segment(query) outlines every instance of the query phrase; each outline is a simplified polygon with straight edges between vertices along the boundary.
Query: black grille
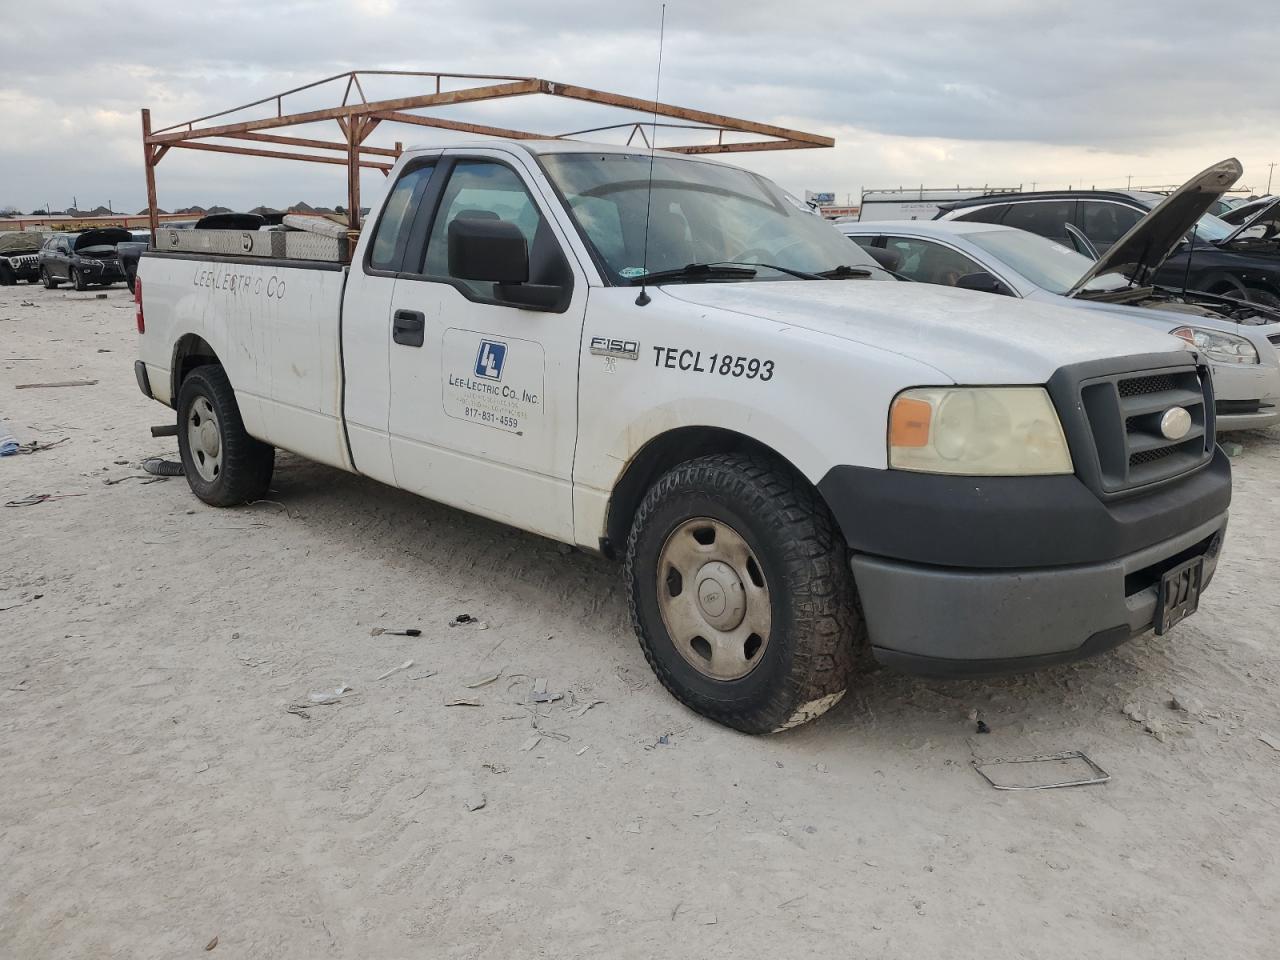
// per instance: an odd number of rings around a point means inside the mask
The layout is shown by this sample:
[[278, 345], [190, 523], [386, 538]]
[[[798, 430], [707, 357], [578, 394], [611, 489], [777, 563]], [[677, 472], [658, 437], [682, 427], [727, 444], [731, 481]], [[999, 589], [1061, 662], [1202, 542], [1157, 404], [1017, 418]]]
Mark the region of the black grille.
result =
[[1117, 381], [1117, 389], [1120, 397], [1125, 398], [1139, 396], [1176, 389], [1176, 382], [1173, 376], [1165, 374], [1160, 375], [1140, 376]]
[[[1102, 489], [1108, 493], [1117, 493], [1167, 480], [1196, 470], [1210, 460], [1214, 444], [1212, 393], [1207, 373], [1190, 367], [1168, 372], [1137, 371], [1088, 380], [1081, 385], [1080, 397], [1098, 457]], [[1191, 427], [1184, 437], [1171, 440], [1163, 434], [1161, 423], [1165, 413], [1181, 406], [1191, 417]]]

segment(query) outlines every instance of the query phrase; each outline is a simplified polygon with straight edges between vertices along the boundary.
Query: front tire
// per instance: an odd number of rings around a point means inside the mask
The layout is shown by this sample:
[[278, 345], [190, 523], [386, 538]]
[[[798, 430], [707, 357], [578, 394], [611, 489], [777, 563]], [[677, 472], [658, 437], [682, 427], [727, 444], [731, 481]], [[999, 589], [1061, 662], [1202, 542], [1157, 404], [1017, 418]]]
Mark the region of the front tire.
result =
[[632, 621], [649, 664], [663, 685], [679, 700], [700, 714], [753, 735], [783, 730], [819, 716], [840, 701], [852, 675], [855, 647], [863, 632], [846, 547], [825, 504], [805, 479], [783, 463], [754, 454], [723, 454], [696, 459], [674, 467], [648, 491], [637, 512], [628, 541], [624, 572]]
[[54, 279], [46, 267], [41, 267], [40, 276], [41, 274], [41, 281], [45, 289], [55, 289], [60, 282]]
[[87, 291], [88, 286], [81, 272], [78, 268], [72, 267], [70, 273], [73, 288], [78, 292], [82, 292]]
[[194, 494], [209, 505], [220, 507], [231, 506], [262, 498], [267, 493], [274, 468], [274, 447], [247, 435], [232, 387], [223, 369], [215, 364], [196, 368], [183, 382], [178, 397], [178, 442], [185, 475]]

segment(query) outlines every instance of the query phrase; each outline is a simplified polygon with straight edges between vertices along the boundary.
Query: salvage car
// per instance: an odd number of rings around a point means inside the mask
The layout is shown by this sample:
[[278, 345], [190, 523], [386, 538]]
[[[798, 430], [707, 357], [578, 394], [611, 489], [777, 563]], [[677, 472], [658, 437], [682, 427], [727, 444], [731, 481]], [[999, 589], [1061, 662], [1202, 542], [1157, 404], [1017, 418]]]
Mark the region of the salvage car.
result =
[[1132, 236], [1113, 247], [1097, 262], [1037, 235], [997, 225], [956, 221], [910, 221], [837, 224], [837, 229], [873, 254], [882, 249], [894, 257], [893, 271], [906, 279], [1108, 312], [1120, 320], [1135, 321], [1171, 333], [1193, 345], [1209, 362], [1214, 379], [1218, 431], [1257, 429], [1280, 423], [1280, 358], [1274, 344], [1280, 341], [1280, 310], [1209, 294], [1175, 291], [1152, 286], [1148, 281], [1169, 249], [1167, 238], [1182, 236], [1181, 223], [1165, 224], [1165, 216], [1179, 216], [1176, 206], [1142, 220]]
[[22, 280], [33, 283], [39, 279], [39, 252], [42, 241], [41, 234], [16, 231], [0, 232], [0, 285], [6, 286], [13, 285]]
[[76, 290], [83, 291], [94, 285], [105, 286], [126, 279], [118, 258], [117, 243], [133, 241], [129, 230], [118, 227], [108, 227], [88, 230], [77, 234], [56, 235], [45, 242], [39, 252], [39, 265], [40, 275], [45, 287], [51, 289], [66, 281], [70, 281]]
[[[1145, 192], [1075, 190], [998, 195], [948, 203], [935, 219], [993, 223], [1033, 232], [1088, 255], [1105, 252], [1136, 226], [1139, 221], [1168, 198]], [[1247, 225], [1233, 226], [1206, 212], [1194, 224], [1194, 232], [1184, 237], [1153, 278], [1158, 285], [1190, 289], [1235, 297], [1280, 307], [1280, 239], [1261, 240], [1247, 235]], [[1218, 165], [1238, 178], [1243, 169], [1233, 158]]]
[[1219, 562], [1231, 492], [1230, 465], [1216, 442], [1212, 381], [1202, 355], [1168, 334], [1092, 312], [896, 281], [796, 198], [760, 175], [702, 157], [580, 142], [500, 139], [406, 150], [389, 173], [389, 189], [361, 232], [349, 265], [334, 261], [148, 250], [137, 279], [138, 388], [173, 411], [185, 476], [195, 496], [216, 507], [266, 496], [278, 447], [543, 536], [620, 559], [630, 614], [646, 658], [664, 687], [694, 711], [752, 734], [785, 729], [823, 714], [844, 696], [865, 638], [880, 661], [919, 673], [973, 674], [1023, 669], [1090, 655], [1190, 616]]
[[1220, 219], [1234, 226], [1242, 224], [1259, 212], [1277, 202], [1280, 198], [1271, 195], [1242, 201], [1228, 211], [1220, 215]]

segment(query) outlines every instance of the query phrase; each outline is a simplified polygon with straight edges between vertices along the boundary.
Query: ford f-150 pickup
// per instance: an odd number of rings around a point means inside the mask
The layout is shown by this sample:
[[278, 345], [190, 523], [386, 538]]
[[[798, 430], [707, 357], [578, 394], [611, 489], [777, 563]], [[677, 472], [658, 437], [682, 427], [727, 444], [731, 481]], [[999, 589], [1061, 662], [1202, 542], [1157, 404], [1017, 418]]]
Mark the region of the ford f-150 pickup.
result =
[[230, 252], [150, 250], [141, 257], [136, 294], [141, 391], [176, 410], [179, 448], [192, 491], [219, 507], [265, 496], [276, 447], [620, 560], [633, 622], [648, 661], [666, 688], [695, 711], [747, 732], [777, 731], [824, 713], [845, 694], [863, 641], [882, 662], [917, 673], [978, 674], [1041, 666], [1094, 653], [1151, 630], [1162, 634], [1194, 610], [1219, 561], [1230, 498], [1230, 466], [1215, 442], [1212, 379], [1197, 352], [1166, 334], [1082, 311], [896, 281], [802, 203], [760, 175], [701, 158], [563, 141], [501, 141], [406, 151], [390, 174], [386, 196], [361, 233], [349, 261], [259, 256], [267, 234], [212, 239]]

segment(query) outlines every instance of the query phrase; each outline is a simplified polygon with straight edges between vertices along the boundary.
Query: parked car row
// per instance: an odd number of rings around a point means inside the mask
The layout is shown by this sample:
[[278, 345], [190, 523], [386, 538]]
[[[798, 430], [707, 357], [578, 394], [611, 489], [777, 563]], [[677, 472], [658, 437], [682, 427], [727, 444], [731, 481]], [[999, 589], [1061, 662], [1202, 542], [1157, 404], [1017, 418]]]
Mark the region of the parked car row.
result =
[[[1205, 212], [1240, 174], [1238, 164], [1230, 160], [1203, 172], [1166, 197], [1155, 195], [1156, 205], [1143, 214], [1120, 200], [1076, 193], [1068, 199], [1031, 194], [1011, 194], [956, 202], [933, 221], [906, 220], [838, 223], [837, 228], [902, 279], [1083, 308], [1164, 330], [1192, 344], [1209, 363], [1215, 382], [1217, 426], [1220, 431], [1262, 428], [1280, 422], [1280, 311], [1257, 286], [1241, 291], [1229, 281], [1208, 284], [1220, 292], [1206, 293], [1191, 286], [1190, 276], [1213, 277], [1211, 263], [1199, 272], [1194, 264], [1216, 258], [1217, 269], [1237, 254], [1228, 244], [1205, 252], [1187, 236], [1214, 219]], [[1234, 231], [1229, 244], [1243, 242], [1276, 258], [1280, 272], [1280, 256], [1267, 248], [1275, 232], [1268, 219], [1277, 203], [1259, 205]], [[1259, 284], [1269, 280], [1235, 266], [1218, 276]], [[1171, 270], [1170, 260], [1181, 257], [1181, 263]]]

